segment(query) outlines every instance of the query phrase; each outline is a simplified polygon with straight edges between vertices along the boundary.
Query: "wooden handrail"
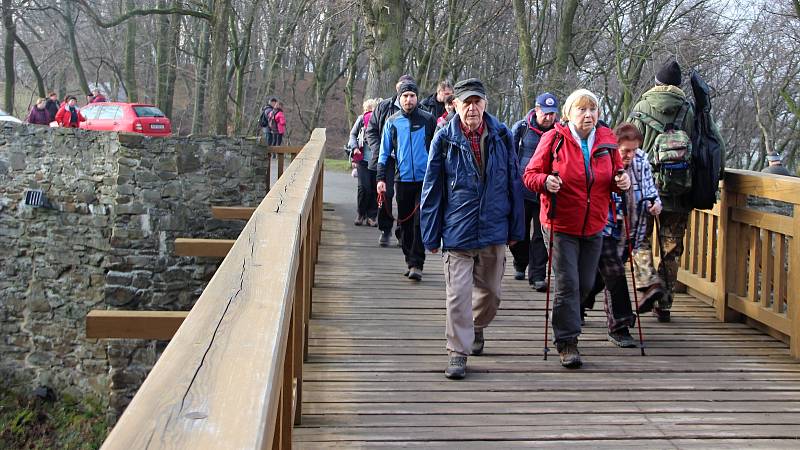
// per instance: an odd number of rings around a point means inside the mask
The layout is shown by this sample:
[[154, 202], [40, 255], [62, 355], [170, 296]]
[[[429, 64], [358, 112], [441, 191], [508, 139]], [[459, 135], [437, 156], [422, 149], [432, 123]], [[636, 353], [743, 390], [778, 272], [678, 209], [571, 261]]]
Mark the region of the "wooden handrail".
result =
[[[687, 286], [695, 296], [708, 299], [715, 307], [719, 319], [725, 321], [739, 320], [743, 316], [751, 323], [788, 342], [793, 356], [800, 359], [800, 179], [756, 172], [728, 169], [722, 182], [721, 199], [712, 211], [695, 211], [691, 213], [684, 244], [685, 252], [680, 264], [678, 280]], [[758, 210], [748, 206], [748, 195], [787, 203], [782, 214]]]
[[211, 280], [103, 445], [104, 449], [174, 448], [291, 448], [291, 426], [300, 420], [302, 401], [302, 364], [307, 343], [307, 326], [311, 305], [311, 288], [321, 229], [325, 129], [315, 129], [310, 139], [253, 214]]

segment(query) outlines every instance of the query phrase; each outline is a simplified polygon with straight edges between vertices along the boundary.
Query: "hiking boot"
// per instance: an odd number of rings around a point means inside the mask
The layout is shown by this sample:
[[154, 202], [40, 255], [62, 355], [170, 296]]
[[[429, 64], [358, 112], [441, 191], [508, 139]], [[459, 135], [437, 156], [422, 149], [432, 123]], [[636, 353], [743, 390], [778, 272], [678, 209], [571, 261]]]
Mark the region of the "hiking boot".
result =
[[538, 280], [531, 283], [532, 288], [538, 292], [546, 292], [548, 288], [546, 281], [542, 280]]
[[471, 347], [471, 354], [476, 356], [482, 354], [484, 347], [485, 341], [483, 329], [475, 329], [474, 334], [474, 340]]
[[655, 308], [654, 313], [658, 321], [658, 322], [665, 323], [671, 322], [671, 314], [669, 310], [659, 309], [661, 308]]
[[451, 379], [460, 379], [464, 378], [466, 373], [466, 369], [467, 357], [465, 356], [455, 355], [457, 356], [450, 356], [448, 365], [445, 371], [446, 378]]
[[614, 331], [608, 333], [608, 340], [612, 343], [619, 347], [624, 348], [632, 348], [637, 346], [635, 340], [631, 335], [628, 328], [621, 328], [620, 330]]
[[514, 280], [523, 280], [525, 279], [525, 275], [524, 271], [515, 270]]
[[356, 226], [361, 226], [365, 224], [365, 219], [363, 216], [359, 216], [355, 219], [354, 224]]
[[388, 247], [391, 234], [391, 230], [385, 230], [380, 232], [382, 233], [381, 234], [379, 238], [379, 246], [382, 247]]
[[560, 343], [556, 345], [560, 356], [561, 366], [572, 369], [581, 367], [582, 363], [579, 351], [577, 346], [577, 342], [570, 343]]
[[372, 218], [367, 218], [365, 224], [370, 227], [377, 227], [377, 220], [371, 219]]
[[664, 295], [664, 291], [659, 284], [655, 284], [650, 286], [644, 294], [640, 303], [637, 311], [639, 314], [643, 314], [652, 311], [658, 301], [662, 299]]
[[407, 275], [409, 279], [416, 281], [421, 281], [422, 277], [422, 269], [416, 268], [417, 267], [414, 267], [410, 268]]

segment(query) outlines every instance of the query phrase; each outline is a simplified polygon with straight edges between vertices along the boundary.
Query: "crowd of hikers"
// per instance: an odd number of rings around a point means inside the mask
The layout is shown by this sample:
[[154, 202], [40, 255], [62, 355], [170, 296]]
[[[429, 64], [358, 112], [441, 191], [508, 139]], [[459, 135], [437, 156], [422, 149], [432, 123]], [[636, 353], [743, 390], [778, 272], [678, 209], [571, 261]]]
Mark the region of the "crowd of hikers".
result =
[[[59, 102], [56, 92], [50, 92], [47, 99], [43, 98], [39, 98], [31, 109], [25, 121], [31, 124], [46, 125], [54, 127], [78, 128], [80, 123], [86, 120], [77, 104], [77, 98], [73, 95], [68, 95], [64, 97], [63, 102]], [[108, 101], [100, 89], [94, 89], [91, 94], [87, 95], [87, 104], [104, 102]]]
[[[545, 359], [548, 351], [550, 325], [562, 366], [575, 369], [582, 365], [578, 344], [587, 309], [593, 309], [596, 295], [604, 291], [609, 342], [621, 347], [640, 347], [645, 354], [640, 326], [638, 344], [630, 332], [640, 315], [652, 311], [659, 322], [669, 322], [684, 234], [691, 209], [713, 207], [724, 157], [722, 141], [710, 114], [708, 88], [696, 72], [691, 72], [692, 100], [681, 88], [683, 77], [679, 64], [670, 58], [655, 74], [655, 86], [644, 93], [626, 120], [612, 129], [600, 119], [601, 100], [591, 91], [579, 88], [562, 101], [547, 91], [536, 97], [534, 108], [510, 128], [486, 111], [490, 99], [482, 82], [474, 78], [439, 84], [435, 93], [421, 101], [415, 79], [404, 74], [396, 83], [396, 94], [386, 99], [367, 99], [351, 131], [348, 149], [359, 179], [355, 225], [378, 226], [380, 247], [389, 247], [393, 229], [406, 260], [405, 278], [421, 281], [426, 253], [442, 253], [446, 294], [447, 379], [464, 378], [469, 355], [482, 355], [486, 340], [485, 331], [498, 311], [508, 245], [513, 256], [515, 280], [527, 280], [533, 290], [546, 293]], [[655, 268], [651, 238], [654, 229], [661, 260]], [[628, 289], [626, 263], [632, 272], [633, 290]]]

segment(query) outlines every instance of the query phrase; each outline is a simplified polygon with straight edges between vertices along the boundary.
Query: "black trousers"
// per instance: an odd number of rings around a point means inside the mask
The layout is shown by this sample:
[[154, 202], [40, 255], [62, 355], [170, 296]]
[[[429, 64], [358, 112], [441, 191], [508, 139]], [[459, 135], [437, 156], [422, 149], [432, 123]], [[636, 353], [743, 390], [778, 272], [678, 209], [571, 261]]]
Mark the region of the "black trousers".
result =
[[402, 231], [401, 242], [403, 251], [408, 268], [415, 267], [422, 269], [425, 261], [425, 252], [421, 235], [419, 206], [423, 182], [397, 182], [395, 188], [397, 198], [398, 218], [398, 224]]
[[369, 170], [367, 161], [362, 161], [358, 162], [357, 171], [358, 178], [357, 199], [357, 208], [358, 216], [375, 220], [378, 212], [377, 203], [376, 178], [376, 171]]
[[540, 209], [540, 203], [527, 200], [524, 201], [525, 219], [525, 238], [510, 248], [513, 256], [515, 270], [523, 272], [527, 266], [528, 272], [528, 279], [530, 283], [537, 281], [544, 281], [546, 276], [547, 252], [542, 235], [541, 226], [539, 215]]
[[384, 195], [384, 203], [378, 213], [378, 228], [382, 231], [391, 230], [393, 226], [392, 208], [395, 191], [395, 185], [394, 181], [395, 171], [395, 163], [393, 158], [389, 158], [385, 167], [385, 173], [386, 191]]

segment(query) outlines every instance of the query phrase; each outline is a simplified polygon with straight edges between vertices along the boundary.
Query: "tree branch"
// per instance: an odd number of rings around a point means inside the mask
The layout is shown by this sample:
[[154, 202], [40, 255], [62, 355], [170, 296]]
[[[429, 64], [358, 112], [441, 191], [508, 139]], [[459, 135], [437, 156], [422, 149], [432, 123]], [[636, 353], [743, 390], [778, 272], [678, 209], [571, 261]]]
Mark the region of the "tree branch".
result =
[[111, 28], [119, 25], [134, 17], [140, 16], [159, 15], [170, 15], [174, 14], [186, 16], [191, 16], [210, 21], [212, 17], [211, 13], [206, 11], [194, 10], [177, 7], [162, 9], [141, 9], [131, 10], [122, 15], [107, 22], [88, 5], [87, 0], [75, 0], [78, 3], [99, 27], [106, 28]]

